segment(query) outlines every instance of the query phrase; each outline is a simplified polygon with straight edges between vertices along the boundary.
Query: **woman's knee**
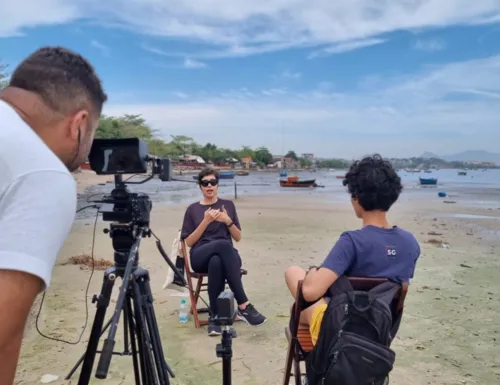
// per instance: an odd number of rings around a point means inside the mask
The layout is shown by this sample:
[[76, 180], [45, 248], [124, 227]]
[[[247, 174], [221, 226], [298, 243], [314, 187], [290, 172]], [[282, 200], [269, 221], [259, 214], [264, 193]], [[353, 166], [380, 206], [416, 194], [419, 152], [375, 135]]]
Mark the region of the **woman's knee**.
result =
[[234, 248], [231, 242], [230, 242], [226, 240], [214, 240], [216, 241], [211, 241], [213, 242], [213, 246], [216, 251], [221, 258], [224, 258], [226, 255], [234, 253]]
[[219, 255], [213, 255], [210, 259], [208, 265], [208, 269], [209, 271], [215, 269], [219, 270], [220, 269], [222, 268], [222, 263], [221, 259]]

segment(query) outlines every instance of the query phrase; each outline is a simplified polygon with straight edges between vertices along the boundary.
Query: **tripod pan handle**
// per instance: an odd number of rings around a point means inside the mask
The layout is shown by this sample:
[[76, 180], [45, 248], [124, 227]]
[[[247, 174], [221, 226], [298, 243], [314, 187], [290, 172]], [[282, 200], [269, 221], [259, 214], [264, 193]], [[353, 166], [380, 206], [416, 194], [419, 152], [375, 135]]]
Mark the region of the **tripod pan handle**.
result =
[[105, 379], [107, 376], [113, 351], [114, 349], [115, 341], [110, 339], [105, 339], [104, 342], [103, 347], [96, 371], [96, 378], [101, 379]]

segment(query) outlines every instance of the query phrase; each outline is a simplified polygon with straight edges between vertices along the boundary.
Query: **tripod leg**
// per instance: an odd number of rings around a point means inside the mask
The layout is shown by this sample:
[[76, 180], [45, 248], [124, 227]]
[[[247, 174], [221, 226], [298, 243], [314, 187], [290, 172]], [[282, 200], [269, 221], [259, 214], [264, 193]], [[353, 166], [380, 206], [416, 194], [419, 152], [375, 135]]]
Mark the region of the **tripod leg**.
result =
[[131, 282], [132, 288], [135, 325], [135, 334], [137, 338], [139, 354], [139, 359], [141, 370], [141, 375], [143, 383], [149, 385], [153, 383], [158, 383], [154, 380], [152, 368], [152, 361], [150, 355], [150, 351], [148, 338], [144, 323], [144, 316], [142, 311], [141, 296], [135, 279]]
[[[111, 294], [115, 279], [116, 279], [116, 271], [114, 267], [107, 270], [104, 275], [104, 279], [101, 292], [97, 298], [97, 309], [94, 320], [82, 367], [81, 373], [79, 378], [78, 385], [86, 385], [89, 383], [100, 337], [106, 311], [109, 304]], [[96, 298], [95, 296], [93, 303], [96, 299]]]
[[165, 379], [165, 384], [169, 384], [168, 376], [176, 377], [166, 362], [159, 332], [153, 304], [153, 298], [149, 281], [149, 275], [147, 274], [143, 279], [143, 289], [145, 298], [145, 308], [146, 316], [151, 336], [156, 363], [158, 370], [162, 372]]
[[124, 322], [126, 319], [129, 326], [128, 330], [130, 334], [130, 338], [132, 353], [133, 365], [134, 369], [135, 383], [136, 385], [140, 385], [139, 370], [138, 355], [136, 342], [135, 335], [135, 331], [133, 315], [132, 310], [132, 301], [130, 297], [131, 296], [127, 296], [125, 304], [125, 309]]
[[[83, 361], [85, 357], [85, 352], [80, 358], [75, 365], [68, 374], [65, 378], [65, 380], [70, 380], [75, 371], [76, 371]], [[106, 324], [103, 329], [99, 337], [101, 337], [109, 327], [112, 321], [111, 318]]]
[[129, 334], [128, 329], [129, 331], [129, 324], [128, 326], [129, 320], [127, 316], [128, 314], [128, 310], [127, 308], [129, 304], [128, 298], [126, 298], [124, 302], [123, 311], [124, 315], [123, 319], [124, 333], [124, 349], [123, 353], [124, 355], [128, 355], [130, 354], [129, 347]]

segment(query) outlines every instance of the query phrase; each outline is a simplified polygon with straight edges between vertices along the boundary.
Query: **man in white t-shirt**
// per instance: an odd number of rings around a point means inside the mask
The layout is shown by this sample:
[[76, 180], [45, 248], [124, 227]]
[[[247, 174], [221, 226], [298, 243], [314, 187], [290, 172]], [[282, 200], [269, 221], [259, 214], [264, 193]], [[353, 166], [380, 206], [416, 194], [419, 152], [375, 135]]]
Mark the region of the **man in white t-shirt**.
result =
[[80, 55], [59, 47], [46, 47], [38, 50], [23, 61], [13, 73], [7, 87], [0, 92], [0, 385], [13, 384], [25, 324], [31, 307], [38, 293], [48, 287], [56, 257], [71, 229], [76, 209], [76, 183], [70, 172], [78, 168], [86, 160], [97, 127], [103, 104], [107, 98], [100, 81], [91, 65]]

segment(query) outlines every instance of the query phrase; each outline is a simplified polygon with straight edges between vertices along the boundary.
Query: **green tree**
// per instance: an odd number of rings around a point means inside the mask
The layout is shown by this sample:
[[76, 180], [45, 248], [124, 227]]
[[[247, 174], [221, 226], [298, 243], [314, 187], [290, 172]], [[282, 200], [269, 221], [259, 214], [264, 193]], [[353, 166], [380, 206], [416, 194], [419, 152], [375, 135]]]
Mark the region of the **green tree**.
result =
[[299, 158], [298, 157], [294, 151], [292, 150], [290, 150], [290, 152], [289, 150], [285, 156], [285, 158], [291, 158], [296, 161], [298, 161]]
[[259, 147], [255, 152], [255, 157], [254, 161], [259, 164], [259, 165], [264, 166], [272, 162], [273, 157], [268, 148], [264, 147]]
[[197, 146], [192, 138], [188, 136], [180, 135], [171, 135], [172, 139], [171, 143], [183, 156], [195, 154], [194, 153], [196, 150]]
[[344, 160], [340, 159], [328, 159], [324, 160], [318, 161], [317, 160], [316, 165], [318, 168], [328, 168], [343, 169], [348, 167], [348, 162]]
[[302, 157], [300, 158], [299, 159], [300, 167], [304, 168], [308, 168], [312, 166], [313, 163], [312, 163], [311, 159], [306, 158]]
[[255, 152], [251, 147], [247, 146], [243, 146], [240, 150], [237, 151], [238, 159], [239, 160], [241, 160], [241, 158], [250, 157], [253, 159], [255, 158]]

